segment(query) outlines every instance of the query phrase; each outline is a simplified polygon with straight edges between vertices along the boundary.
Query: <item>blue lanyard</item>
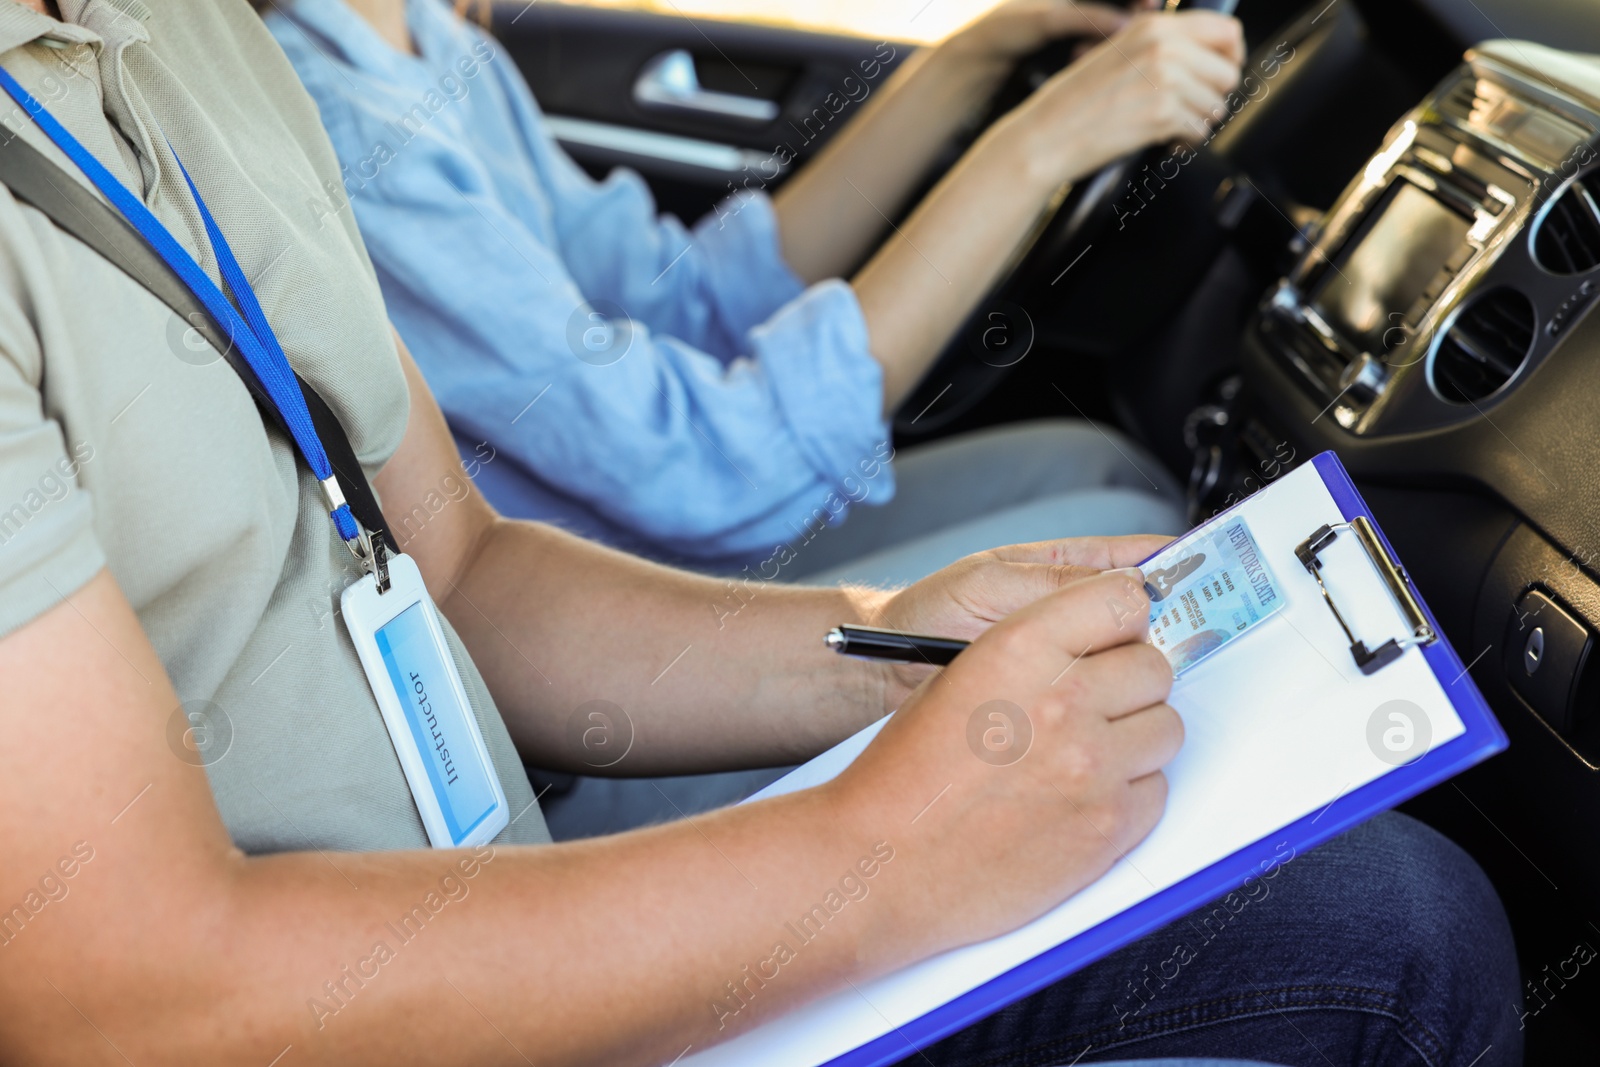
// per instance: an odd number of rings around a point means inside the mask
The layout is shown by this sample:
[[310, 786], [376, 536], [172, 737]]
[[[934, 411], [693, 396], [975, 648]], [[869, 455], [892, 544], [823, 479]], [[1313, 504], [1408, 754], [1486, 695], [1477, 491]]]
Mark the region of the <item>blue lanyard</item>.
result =
[[183, 281], [216, 323], [223, 327], [257, 377], [290, 432], [298, 450], [320, 484], [337, 534], [362, 558], [365, 553], [355, 547], [364, 537], [344, 498], [292, 368], [246, 276], [180, 158], [179, 165], [202, 218], [225, 283], [243, 310], [243, 315], [166, 228], [131, 191], [109, 172], [51, 113], [0, 66], [0, 85], [34, 120], [43, 132], [71, 159]]

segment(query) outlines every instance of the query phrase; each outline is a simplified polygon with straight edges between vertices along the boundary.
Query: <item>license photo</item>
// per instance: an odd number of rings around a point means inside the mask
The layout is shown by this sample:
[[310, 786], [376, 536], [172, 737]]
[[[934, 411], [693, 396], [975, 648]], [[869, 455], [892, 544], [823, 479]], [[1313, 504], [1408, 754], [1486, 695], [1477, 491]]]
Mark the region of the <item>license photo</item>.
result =
[[1146, 589], [1151, 600], [1150, 631], [1152, 643], [1167, 656], [1175, 675], [1181, 675], [1276, 612], [1284, 604], [1276, 580], [1267, 567], [1247, 524], [1241, 519], [1231, 519], [1195, 539], [1184, 539], [1145, 565]]

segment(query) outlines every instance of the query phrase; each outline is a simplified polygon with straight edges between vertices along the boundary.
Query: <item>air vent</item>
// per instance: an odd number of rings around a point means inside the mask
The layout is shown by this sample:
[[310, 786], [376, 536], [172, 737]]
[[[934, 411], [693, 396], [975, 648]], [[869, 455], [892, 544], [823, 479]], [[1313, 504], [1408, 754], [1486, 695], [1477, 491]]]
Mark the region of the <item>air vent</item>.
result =
[[1563, 275], [1584, 273], [1600, 265], [1600, 171], [1592, 171], [1570, 184], [1550, 206], [1534, 235], [1534, 255], [1539, 264], [1552, 273]]
[[1479, 98], [1479, 80], [1472, 77], [1460, 79], [1438, 102], [1438, 106], [1441, 111], [1464, 122], [1470, 120]]
[[1501, 288], [1473, 297], [1458, 314], [1440, 342], [1434, 357], [1432, 375], [1435, 390], [1443, 399], [1456, 403], [1472, 403], [1492, 395], [1517, 373], [1530, 351], [1536, 330], [1536, 312], [1529, 298], [1515, 289]]

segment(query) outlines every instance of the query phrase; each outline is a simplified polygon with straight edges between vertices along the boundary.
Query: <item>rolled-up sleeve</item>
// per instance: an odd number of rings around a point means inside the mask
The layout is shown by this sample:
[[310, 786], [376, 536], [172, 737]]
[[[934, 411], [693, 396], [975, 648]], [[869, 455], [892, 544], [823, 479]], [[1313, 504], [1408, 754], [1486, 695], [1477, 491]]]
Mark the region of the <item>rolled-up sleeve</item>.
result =
[[726, 198], [694, 228], [698, 249], [704, 254], [702, 288], [717, 306], [722, 320], [733, 336], [742, 337], [801, 295], [804, 287], [782, 256], [777, 218], [770, 198], [763, 192], [745, 191]]
[[[842, 486], [862, 477], [873, 446], [885, 441], [886, 431], [881, 419], [882, 381], [880, 364], [866, 356], [869, 341], [866, 323], [853, 290], [843, 281], [829, 280], [817, 284], [749, 332], [750, 347], [770, 382], [772, 395], [809, 466]], [[875, 504], [886, 500], [893, 486], [879, 484], [884, 496], [868, 498]]]

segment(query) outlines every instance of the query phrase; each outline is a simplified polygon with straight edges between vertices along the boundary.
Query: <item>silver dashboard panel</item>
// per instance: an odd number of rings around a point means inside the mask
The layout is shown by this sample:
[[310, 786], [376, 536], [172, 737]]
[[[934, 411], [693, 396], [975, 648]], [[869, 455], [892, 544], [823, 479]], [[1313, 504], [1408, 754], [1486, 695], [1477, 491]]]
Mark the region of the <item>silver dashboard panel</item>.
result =
[[[1256, 327], [1268, 350], [1291, 367], [1331, 420], [1353, 434], [1378, 436], [1421, 432], [1474, 418], [1524, 381], [1589, 309], [1600, 288], [1600, 270], [1558, 276], [1538, 264], [1532, 238], [1545, 212], [1579, 177], [1600, 167], [1600, 99], [1537, 70], [1476, 50], [1433, 93], [1392, 128], [1383, 144], [1308, 238], [1297, 264], [1264, 300]], [[1372, 334], [1335, 320], [1318, 296], [1326, 287], [1363, 281], [1342, 274], [1398, 196], [1416, 200], [1421, 191], [1451, 217], [1459, 218], [1464, 236], [1449, 249], [1395, 246], [1384, 254], [1415, 259], [1416, 297], [1389, 314], [1377, 344]], [[1512, 287], [1530, 300], [1535, 316], [1534, 340], [1518, 371], [1492, 395], [1462, 404], [1445, 398], [1432, 380], [1433, 356], [1464, 305], [1474, 294]]]

